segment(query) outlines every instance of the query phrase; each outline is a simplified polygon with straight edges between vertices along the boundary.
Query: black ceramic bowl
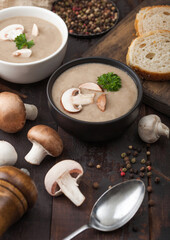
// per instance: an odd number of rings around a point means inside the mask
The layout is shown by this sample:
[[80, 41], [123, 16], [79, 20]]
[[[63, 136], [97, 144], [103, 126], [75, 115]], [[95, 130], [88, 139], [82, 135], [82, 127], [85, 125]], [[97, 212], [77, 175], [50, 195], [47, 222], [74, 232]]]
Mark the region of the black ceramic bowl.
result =
[[[83, 58], [74, 60], [67, 63], [63, 65], [54, 72], [52, 76], [51, 76], [47, 85], [47, 91], [48, 103], [52, 114], [54, 118], [61, 127], [71, 134], [83, 140], [88, 141], [103, 141], [118, 137], [133, 123], [137, 116], [139, 112], [139, 107], [142, 100], [143, 91], [141, 83], [139, 77], [135, 74], [133, 70], [126, 65], [116, 60], [106, 58], [94, 57], [90, 57], [88, 58]], [[85, 63], [101, 63], [111, 65], [120, 69], [126, 72], [130, 75], [137, 87], [138, 91], [138, 97], [135, 105], [129, 112], [122, 116], [116, 119], [108, 121], [100, 122], [91, 122], [79, 120], [75, 119], [60, 111], [55, 105], [52, 98], [52, 89], [53, 85], [56, 80], [62, 73], [68, 69], [77, 65], [83, 64]]]

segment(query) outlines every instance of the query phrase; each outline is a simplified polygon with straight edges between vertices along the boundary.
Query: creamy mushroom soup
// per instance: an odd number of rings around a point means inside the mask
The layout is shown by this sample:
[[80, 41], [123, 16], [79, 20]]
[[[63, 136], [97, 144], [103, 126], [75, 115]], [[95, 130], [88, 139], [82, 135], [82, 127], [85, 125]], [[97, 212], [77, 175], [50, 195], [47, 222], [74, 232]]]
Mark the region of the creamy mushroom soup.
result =
[[[35, 45], [31, 47], [32, 53], [30, 57], [23, 57], [13, 56], [13, 52], [17, 50], [16, 44], [14, 41], [6, 40], [1, 40], [0, 38], [0, 60], [17, 63], [24, 63], [36, 61], [44, 58], [52, 54], [61, 46], [62, 40], [62, 36], [59, 30], [56, 26], [49, 22], [39, 18], [34, 17], [30, 17], [20, 16], [21, 17], [16, 17], [5, 19], [1, 21], [0, 22], [0, 30], [1, 30], [6, 27], [13, 24], [20, 24], [24, 26], [24, 32], [28, 41], [33, 40], [35, 44]], [[32, 33], [32, 29], [34, 24], [36, 24], [38, 28], [39, 32], [38, 36], [33, 36]]]
[[[66, 114], [73, 118], [86, 121], [94, 122], [98, 122], [112, 120], [120, 117], [128, 112], [135, 104], [137, 100], [138, 93], [136, 85], [130, 76], [125, 72], [121, 70], [110, 65], [103, 64], [97, 63], [87, 63], [89, 64], [84, 64], [73, 67], [67, 70], [58, 77], [53, 86], [52, 91], [52, 97], [56, 107]], [[84, 83], [91, 82], [97, 83], [97, 78], [103, 74], [109, 72], [113, 72], [121, 77], [122, 86], [119, 91], [111, 92], [104, 91], [106, 95], [106, 108], [104, 112], [97, 107], [96, 102], [98, 98], [103, 92], [97, 92], [90, 90], [85, 89], [81, 89], [81, 93], [95, 93], [94, 103], [83, 106], [82, 111], [75, 113], [70, 113], [64, 110], [61, 103], [61, 97], [63, 93], [70, 88], [78, 88], [80, 84]]]

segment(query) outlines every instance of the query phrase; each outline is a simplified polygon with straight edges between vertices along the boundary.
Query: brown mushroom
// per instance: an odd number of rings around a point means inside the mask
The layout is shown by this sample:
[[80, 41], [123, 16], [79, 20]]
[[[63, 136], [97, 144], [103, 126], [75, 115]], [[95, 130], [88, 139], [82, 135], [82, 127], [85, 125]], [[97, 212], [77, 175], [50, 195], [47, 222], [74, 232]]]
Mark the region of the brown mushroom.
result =
[[45, 187], [48, 193], [53, 196], [58, 196], [64, 193], [76, 206], [80, 206], [83, 202], [85, 199], [84, 195], [79, 190], [77, 182], [83, 174], [83, 169], [79, 163], [73, 160], [64, 160], [54, 165], [47, 173], [44, 181]]
[[59, 135], [55, 130], [48, 126], [44, 125], [38, 125], [33, 127], [28, 131], [28, 132], [27, 136], [29, 141], [32, 142], [33, 145], [31, 149], [27, 155], [25, 156], [25, 160], [30, 163], [32, 164], [39, 165], [46, 155], [49, 155], [55, 157], [59, 156], [62, 153], [63, 149], [63, 143]]
[[10, 133], [14, 133], [19, 131], [24, 127], [26, 120], [27, 119], [31, 120], [35, 120], [37, 116], [38, 112], [36, 106], [28, 104], [24, 104], [20, 97], [16, 94], [8, 92], [1, 92], [0, 95], [0, 129], [6, 132]]

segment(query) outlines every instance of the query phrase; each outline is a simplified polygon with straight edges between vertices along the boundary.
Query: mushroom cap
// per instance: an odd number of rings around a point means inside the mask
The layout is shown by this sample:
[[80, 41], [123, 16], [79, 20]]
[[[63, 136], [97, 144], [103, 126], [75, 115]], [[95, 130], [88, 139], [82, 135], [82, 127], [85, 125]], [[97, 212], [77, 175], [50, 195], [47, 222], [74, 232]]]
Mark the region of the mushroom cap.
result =
[[7, 165], [14, 165], [16, 163], [18, 156], [16, 151], [14, 147], [9, 143], [5, 141], [0, 141], [0, 166]]
[[45, 187], [47, 191], [50, 195], [55, 196], [61, 193], [60, 189], [58, 189], [58, 192], [52, 192], [53, 185], [56, 181], [57, 184], [57, 179], [61, 178], [63, 174], [64, 175], [66, 173], [74, 174], [74, 173], [78, 174], [75, 178], [76, 182], [83, 174], [83, 169], [81, 165], [77, 162], [73, 160], [64, 160], [55, 164], [47, 173], [44, 181]]
[[32, 142], [36, 142], [40, 144], [49, 154], [55, 157], [59, 156], [62, 153], [63, 149], [63, 143], [59, 135], [55, 130], [48, 126], [44, 125], [36, 125], [29, 130], [27, 135], [28, 139]]
[[0, 129], [6, 132], [10, 133], [14, 133], [19, 131], [24, 127], [26, 119], [26, 114], [24, 104], [20, 97], [16, 94], [8, 92], [4, 92], [0, 93]]

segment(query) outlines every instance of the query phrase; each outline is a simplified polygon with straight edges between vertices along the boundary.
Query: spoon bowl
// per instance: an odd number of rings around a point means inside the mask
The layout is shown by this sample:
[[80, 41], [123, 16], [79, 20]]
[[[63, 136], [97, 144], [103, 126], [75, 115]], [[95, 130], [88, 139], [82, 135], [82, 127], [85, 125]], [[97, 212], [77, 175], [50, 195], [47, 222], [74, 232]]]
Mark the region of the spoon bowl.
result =
[[121, 227], [127, 223], [135, 214], [138, 210], [144, 198], [145, 192], [145, 187], [144, 183], [140, 180], [131, 180], [118, 184], [114, 186], [110, 189], [103, 193], [93, 206], [88, 224], [83, 226], [68, 236], [63, 240], [69, 240], [71, 239], [83, 231], [89, 228], [93, 228], [98, 230], [107, 232], [108, 231], [112, 231], [117, 229]]

